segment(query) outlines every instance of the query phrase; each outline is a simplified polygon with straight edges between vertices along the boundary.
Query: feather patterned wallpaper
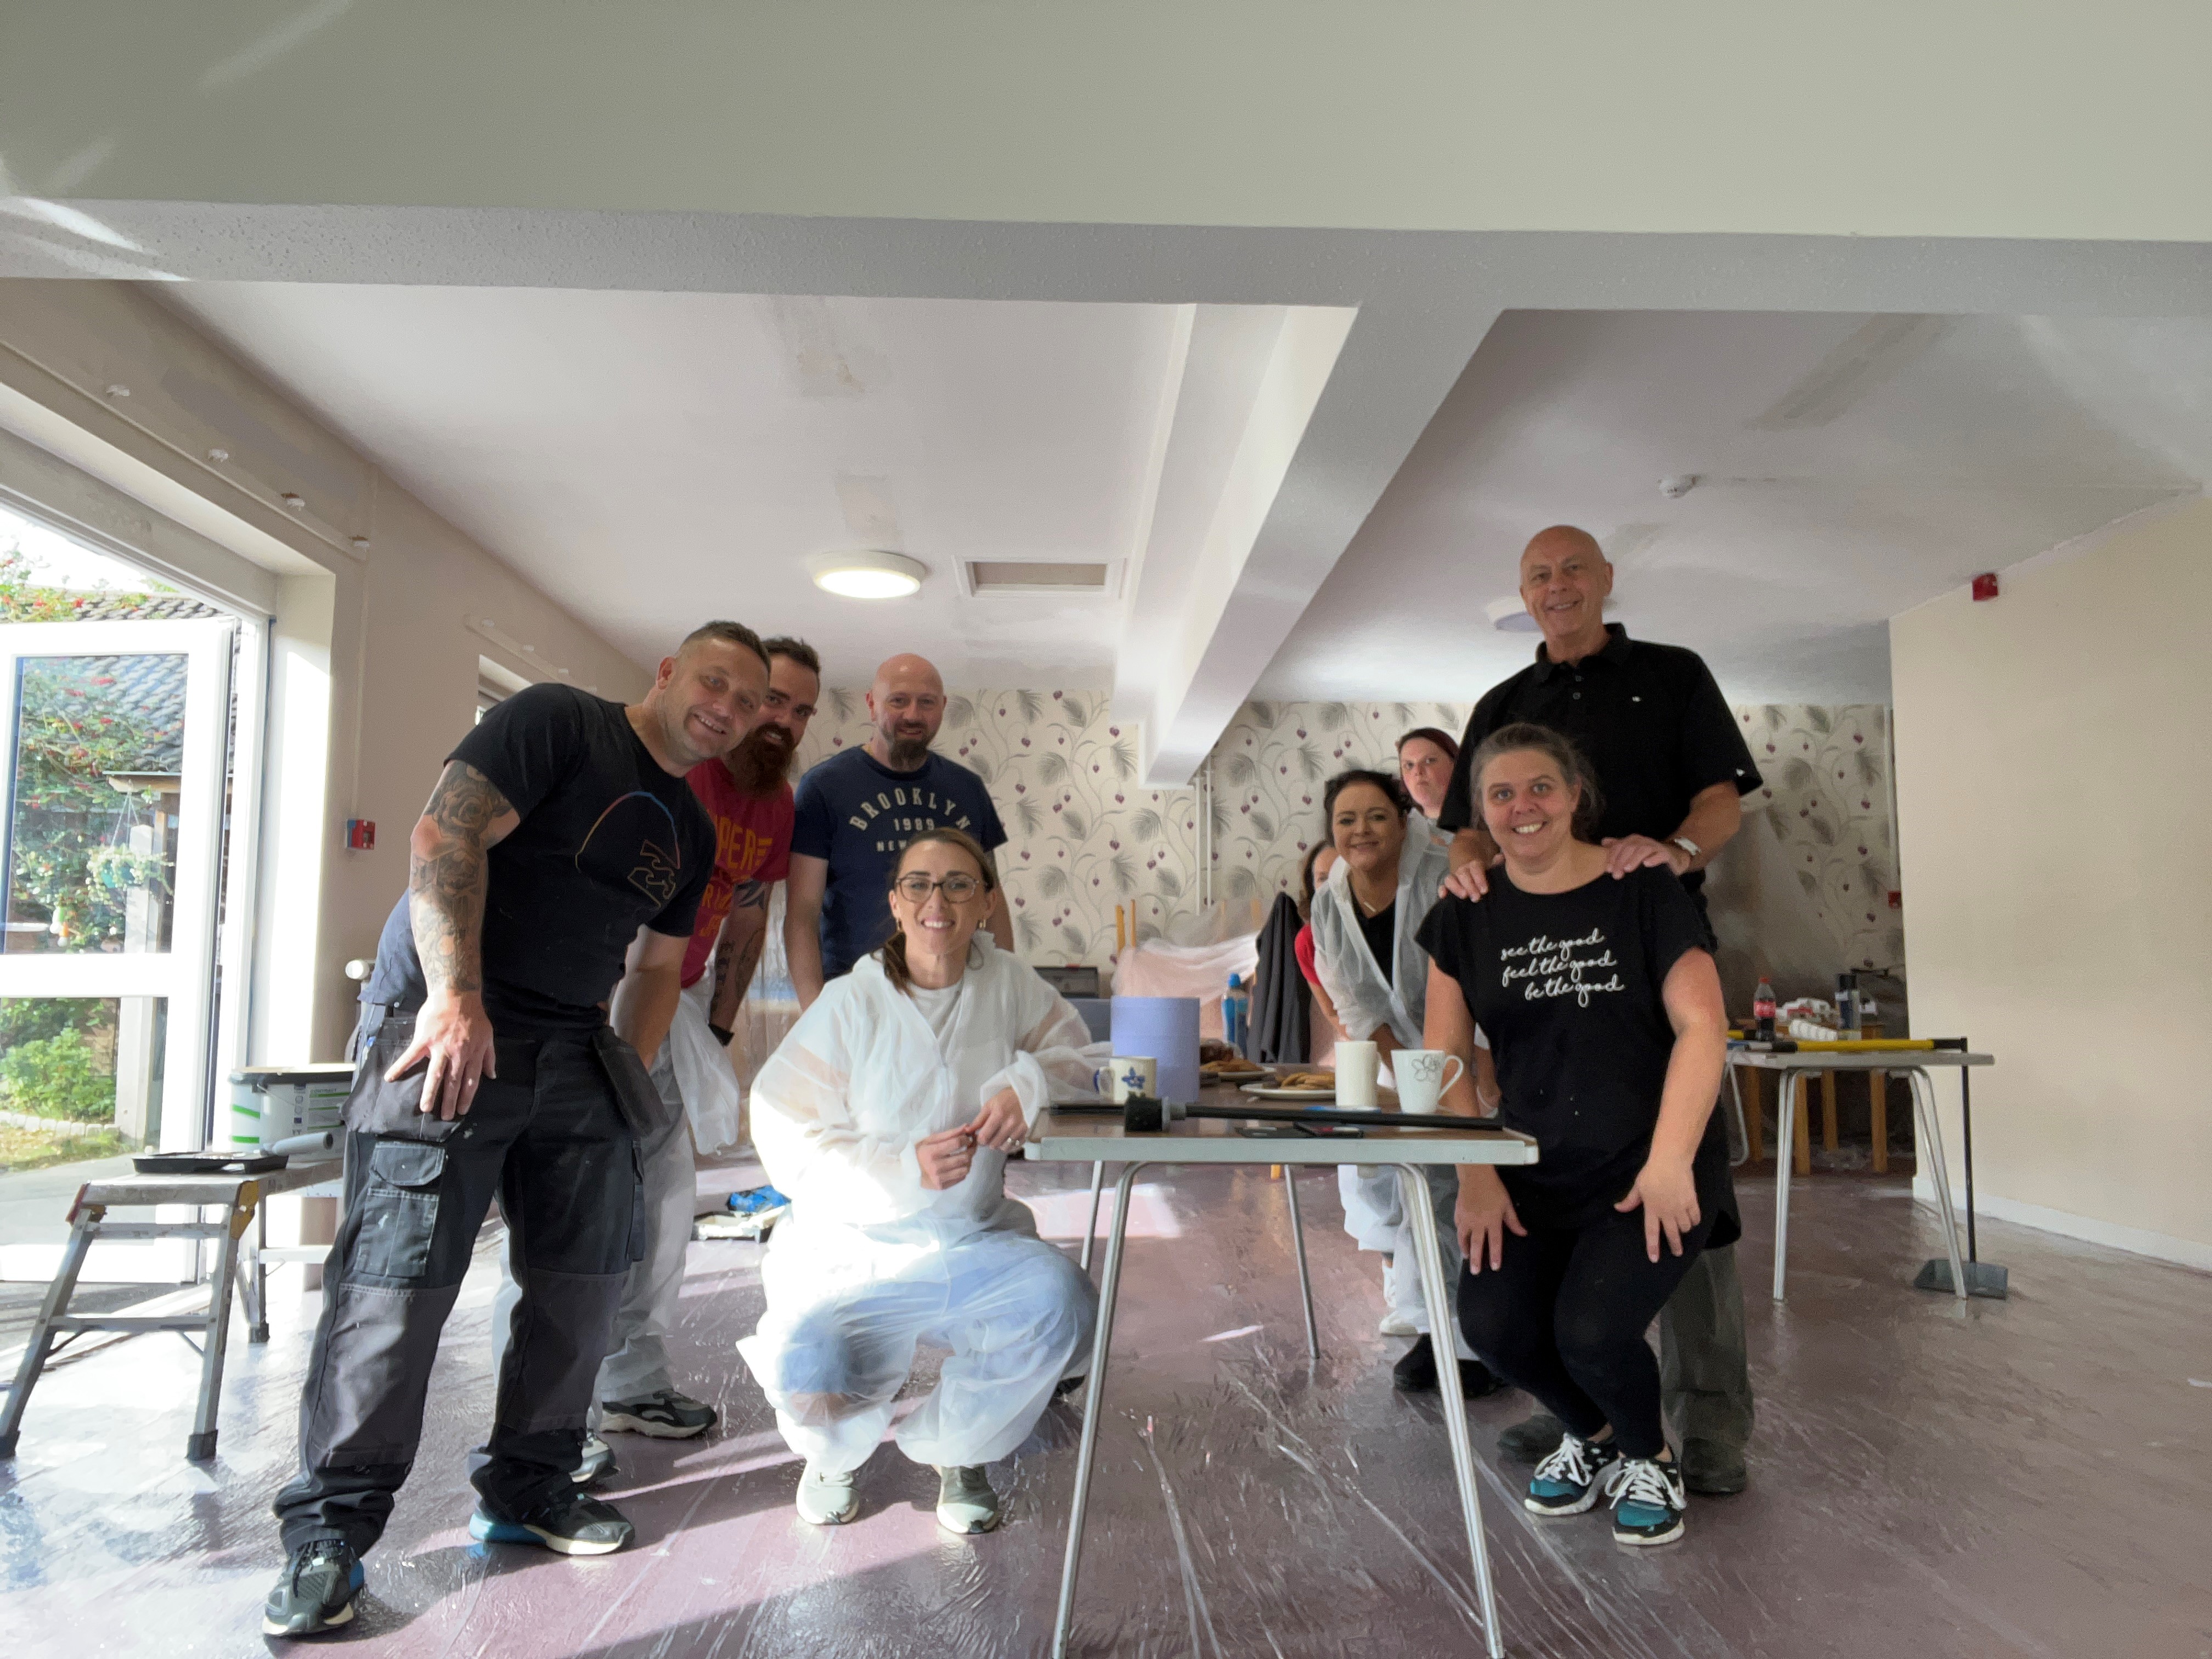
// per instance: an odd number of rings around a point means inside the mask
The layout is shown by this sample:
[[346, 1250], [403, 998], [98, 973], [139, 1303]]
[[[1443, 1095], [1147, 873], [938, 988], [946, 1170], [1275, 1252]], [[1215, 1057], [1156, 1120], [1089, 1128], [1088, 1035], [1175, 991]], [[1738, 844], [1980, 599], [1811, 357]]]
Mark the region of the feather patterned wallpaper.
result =
[[[1036, 963], [1109, 963], [1115, 945], [1114, 906], [1134, 901], [1142, 937], [1199, 925], [1200, 884], [1196, 878], [1198, 791], [1138, 787], [1136, 730], [1113, 719], [1102, 692], [965, 690], [953, 691], [935, 748], [985, 777], [1011, 839], [1000, 855], [1021, 953]], [[1897, 866], [1890, 805], [1887, 710], [1880, 707], [1757, 706], [1735, 709], [1768, 785], [1713, 881], [1717, 926], [1749, 947], [1765, 931], [1790, 932], [1789, 958], [1887, 968], [1902, 962], [1902, 912], [1887, 908]], [[1471, 704], [1254, 702], [1241, 708], [1212, 755], [1212, 896], [1232, 929], [1249, 927], [1276, 893], [1294, 888], [1305, 848], [1321, 834], [1321, 787], [1330, 775], [1353, 765], [1392, 770], [1397, 737], [1415, 726], [1461, 731]], [[857, 690], [828, 689], [799, 754], [800, 770], [870, 734], [863, 696]]]

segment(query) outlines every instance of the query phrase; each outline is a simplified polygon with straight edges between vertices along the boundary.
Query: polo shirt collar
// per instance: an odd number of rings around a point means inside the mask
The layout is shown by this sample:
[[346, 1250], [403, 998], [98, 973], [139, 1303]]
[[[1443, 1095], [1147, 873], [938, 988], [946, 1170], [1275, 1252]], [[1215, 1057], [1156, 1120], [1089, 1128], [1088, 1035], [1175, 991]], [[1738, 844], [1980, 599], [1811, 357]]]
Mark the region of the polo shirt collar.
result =
[[[1605, 625], [1608, 638], [1607, 644], [1591, 657], [1581, 661], [1602, 660], [1619, 665], [1625, 661], [1631, 649], [1631, 643], [1623, 623], [1609, 623]], [[1562, 667], [1549, 658], [1547, 644], [1540, 644], [1536, 649], [1534, 672], [1534, 681], [1541, 684]]]

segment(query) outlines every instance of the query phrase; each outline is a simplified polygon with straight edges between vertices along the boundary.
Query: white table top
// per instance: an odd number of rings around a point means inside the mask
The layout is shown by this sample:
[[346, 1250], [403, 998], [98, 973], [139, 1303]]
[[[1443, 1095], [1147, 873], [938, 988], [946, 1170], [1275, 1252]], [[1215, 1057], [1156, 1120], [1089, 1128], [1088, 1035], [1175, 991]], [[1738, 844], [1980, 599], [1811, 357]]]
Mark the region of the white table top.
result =
[[1775, 1054], [1731, 1048], [1727, 1056], [1729, 1065], [1774, 1071], [1805, 1070], [1821, 1071], [1900, 1071], [1929, 1067], [1989, 1066], [1996, 1062], [1991, 1054], [1947, 1049], [1903, 1049], [1880, 1051], [1817, 1051]]
[[1533, 1164], [1539, 1160], [1534, 1139], [1510, 1129], [1477, 1133], [1392, 1127], [1388, 1113], [1377, 1113], [1376, 1125], [1358, 1138], [1288, 1136], [1257, 1138], [1238, 1135], [1236, 1122], [1216, 1119], [1185, 1119], [1160, 1133], [1128, 1133], [1116, 1115], [1101, 1113], [1062, 1113], [1048, 1110], [1041, 1115], [1023, 1153], [1032, 1161], [1328, 1165], [1348, 1164]]

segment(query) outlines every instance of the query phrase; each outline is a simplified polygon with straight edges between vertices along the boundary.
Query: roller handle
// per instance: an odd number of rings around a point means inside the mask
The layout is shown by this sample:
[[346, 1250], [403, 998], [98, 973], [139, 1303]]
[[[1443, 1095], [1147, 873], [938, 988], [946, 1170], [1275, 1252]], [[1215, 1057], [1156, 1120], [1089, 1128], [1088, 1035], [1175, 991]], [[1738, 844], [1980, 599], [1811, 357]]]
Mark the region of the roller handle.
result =
[[337, 1146], [337, 1131], [327, 1129], [288, 1138], [260, 1149], [266, 1153], [290, 1156], [334, 1152]]

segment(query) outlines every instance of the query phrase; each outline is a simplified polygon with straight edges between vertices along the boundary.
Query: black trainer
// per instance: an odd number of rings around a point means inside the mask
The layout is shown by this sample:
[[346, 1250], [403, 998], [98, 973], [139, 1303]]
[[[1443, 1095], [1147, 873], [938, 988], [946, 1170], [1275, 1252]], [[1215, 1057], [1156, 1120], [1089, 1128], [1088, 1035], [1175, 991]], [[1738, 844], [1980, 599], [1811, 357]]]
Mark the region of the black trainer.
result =
[[[1393, 1367], [1394, 1388], [1409, 1393], [1431, 1393], [1438, 1390], [1439, 1380], [1433, 1345], [1428, 1334], [1416, 1335], [1413, 1346]], [[1504, 1386], [1480, 1360], [1464, 1359], [1457, 1362], [1463, 1398], [1470, 1401], [1483, 1397]]]
[[293, 1552], [280, 1578], [266, 1599], [263, 1629], [265, 1635], [303, 1638], [349, 1624], [355, 1616], [354, 1600], [365, 1583], [365, 1572], [352, 1547], [342, 1540], [327, 1539], [313, 1541]]
[[597, 1555], [617, 1551], [632, 1540], [634, 1526], [611, 1505], [578, 1492], [545, 1504], [526, 1515], [511, 1519], [498, 1517], [480, 1503], [468, 1526], [471, 1536], [481, 1541], [535, 1545], [568, 1555]]
[[694, 1437], [715, 1425], [720, 1418], [713, 1407], [671, 1389], [659, 1390], [635, 1401], [602, 1402], [602, 1431], [635, 1431], [652, 1437], [677, 1439]]
[[1559, 1443], [1566, 1431], [1564, 1423], [1551, 1414], [1541, 1411], [1500, 1432], [1497, 1442], [1499, 1450], [1516, 1462], [1534, 1464], [1547, 1456]]
[[1743, 1452], [1716, 1442], [1700, 1439], [1686, 1439], [1680, 1449], [1680, 1462], [1683, 1482], [1690, 1492], [1708, 1496], [1726, 1496], [1741, 1492], [1747, 1486], [1747, 1468]]

